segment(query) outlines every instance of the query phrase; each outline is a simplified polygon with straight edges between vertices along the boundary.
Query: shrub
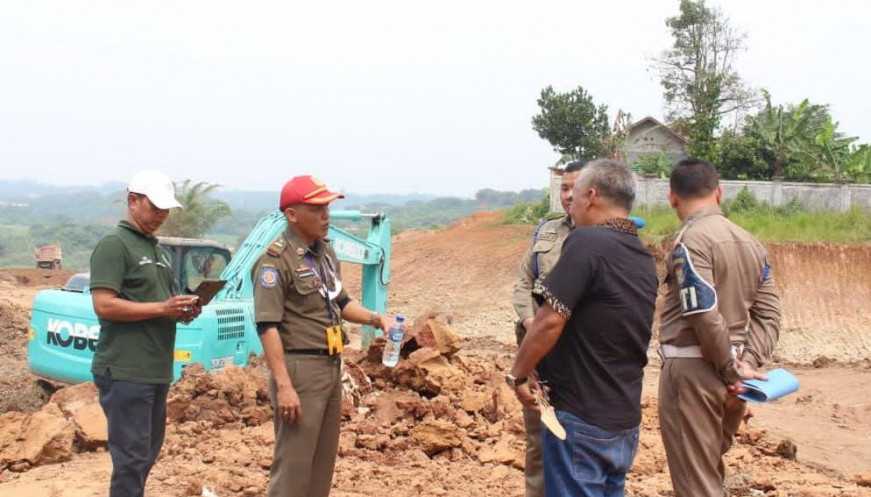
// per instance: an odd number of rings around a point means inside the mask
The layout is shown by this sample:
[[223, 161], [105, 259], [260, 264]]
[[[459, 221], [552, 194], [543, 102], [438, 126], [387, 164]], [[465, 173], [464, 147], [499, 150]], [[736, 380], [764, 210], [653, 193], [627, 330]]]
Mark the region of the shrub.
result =
[[644, 154], [639, 157], [633, 166], [633, 170], [638, 173], [647, 176], [653, 176], [661, 178], [666, 178], [670, 175], [673, 165], [671, 158], [663, 152], [658, 153]]

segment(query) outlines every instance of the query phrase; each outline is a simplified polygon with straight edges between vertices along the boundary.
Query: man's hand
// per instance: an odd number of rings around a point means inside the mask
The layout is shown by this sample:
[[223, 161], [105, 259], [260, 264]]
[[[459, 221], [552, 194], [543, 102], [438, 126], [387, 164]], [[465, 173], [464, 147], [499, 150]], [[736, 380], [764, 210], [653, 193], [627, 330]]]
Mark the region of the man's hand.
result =
[[185, 324], [188, 324], [198, 317], [202, 311], [202, 306], [198, 296], [193, 296], [195, 299], [193, 305], [189, 306], [190, 311], [184, 313], [185, 314], [179, 321]]
[[[183, 321], [187, 316], [192, 315], [198, 297], [189, 295], [178, 295], [170, 298], [163, 302], [163, 316], [178, 321]], [[197, 311], [198, 316], [199, 311]]]
[[758, 371], [747, 363], [737, 359], [735, 361], [735, 369], [741, 379], [733, 384], [727, 386], [728, 393], [732, 395], [738, 395], [747, 391], [743, 385], [743, 381], [746, 380], [756, 379], [766, 381], [768, 378], [766, 374]]
[[293, 387], [289, 386], [278, 387], [276, 398], [278, 412], [282, 419], [289, 424], [293, 424], [301, 417], [302, 413], [300, 400], [296, 391]]
[[373, 318], [369, 324], [374, 327], [380, 329], [386, 333], [390, 328], [393, 324], [393, 318], [388, 317], [373, 313]]
[[530, 381], [529, 381], [515, 388], [515, 394], [519, 402], [526, 408], [537, 410], [539, 409], [537, 399], [531, 388]]

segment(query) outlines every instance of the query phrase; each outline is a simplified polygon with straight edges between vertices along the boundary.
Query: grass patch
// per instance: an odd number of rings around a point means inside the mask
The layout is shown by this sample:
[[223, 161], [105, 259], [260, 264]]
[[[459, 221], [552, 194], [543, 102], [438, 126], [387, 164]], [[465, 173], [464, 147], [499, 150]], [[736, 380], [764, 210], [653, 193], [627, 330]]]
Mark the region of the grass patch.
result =
[[[815, 212], [785, 208], [772, 208], [763, 204], [745, 209], [729, 209], [727, 204], [726, 208], [729, 219], [750, 232], [764, 242], [796, 242], [865, 243], [871, 241], [871, 214], [856, 208], [846, 212], [835, 212], [825, 211]], [[648, 208], [638, 209], [632, 213], [646, 220], [647, 226], [641, 231], [643, 238], [658, 242], [670, 236], [679, 229], [680, 223], [672, 209], [665, 207]]]

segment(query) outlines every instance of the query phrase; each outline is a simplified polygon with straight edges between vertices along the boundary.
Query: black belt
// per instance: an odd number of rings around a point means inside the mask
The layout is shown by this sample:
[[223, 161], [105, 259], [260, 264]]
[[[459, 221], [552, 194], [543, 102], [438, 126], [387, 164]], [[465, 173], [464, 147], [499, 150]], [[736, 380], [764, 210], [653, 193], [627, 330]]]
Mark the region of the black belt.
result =
[[327, 349], [322, 349], [314, 348], [312, 349], [285, 349], [285, 353], [289, 354], [300, 355], [328, 356], [330, 355]]

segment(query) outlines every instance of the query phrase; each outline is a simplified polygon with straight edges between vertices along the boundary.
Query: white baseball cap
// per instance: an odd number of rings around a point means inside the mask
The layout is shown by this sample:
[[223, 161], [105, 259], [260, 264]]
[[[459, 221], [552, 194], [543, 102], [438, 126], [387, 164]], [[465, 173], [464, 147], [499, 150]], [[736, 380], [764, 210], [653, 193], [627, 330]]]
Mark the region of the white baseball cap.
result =
[[182, 208], [182, 206], [175, 197], [175, 188], [171, 179], [162, 172], [154, 170], [146, 170], [135, 174], [128, 184], [128, 192], [141, 194], [146, 196], [157, 208], [161, 209]]

